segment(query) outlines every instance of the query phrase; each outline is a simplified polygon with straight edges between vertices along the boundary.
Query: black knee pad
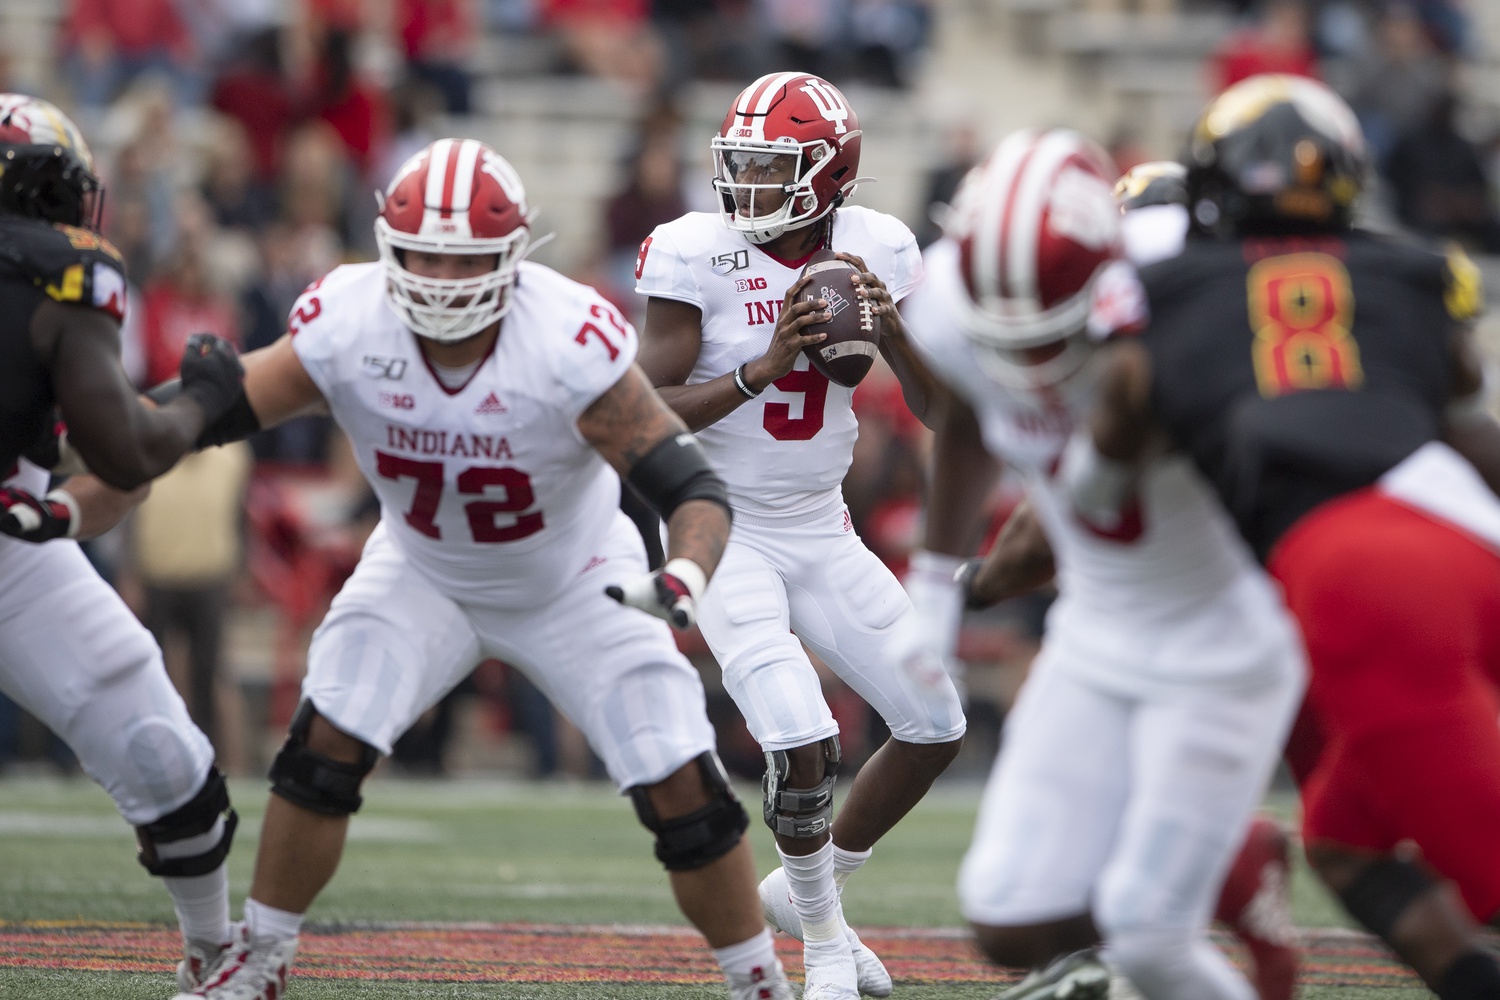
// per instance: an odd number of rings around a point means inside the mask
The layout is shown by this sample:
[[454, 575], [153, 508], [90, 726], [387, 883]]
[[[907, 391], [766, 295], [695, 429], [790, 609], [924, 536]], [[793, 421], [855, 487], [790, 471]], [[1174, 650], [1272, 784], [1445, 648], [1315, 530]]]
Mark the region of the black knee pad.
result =
[[1368, 867], [1339, 895], [1349, 914], [1377, 936], [1386, 939], [1403, 912], [1419, 897], [1439, 885], [1438, 879], [1416, 863], [1389, 857]]
[[834, 785], [841, 761], [840, 742], [835, 734], [819, 743], [825, 755], [825, 775], [816, 786], [806, 789], [794, 789], [785, 787], [785, 779], [791, 767], [787, 751], [772, 751], [765, 754], [767, 766], [763, 780], [763, 817], [766, 824], [775, 833], [789, 838], [806, 839], [817, 837], [829, 830], [832, 822]]
[[336, 760], [307, 748], [307, 736], [316, 710], [310, 701], [303, 701], [299, 707], [290, 725], [287, 739], [274, 761], [269, 774], [273, 793], [298, 806], [324, 815], [347, 816], [357, 811], [362, 804], [360, 785], [378, 760], [378, 752], [372, 747], [362, 744], [361, 760], [355, 764]]
[[[138, 842], [138, 860], [153, 876], [192, 877], [208, 874], [220, 866], [228, 855], [237, 825], [237, 815], [231, 807], [224, 775], [212, 765], [203, 784], [193, 798], [181, 807], [151, 823], [136, 827]], [[210, 833], [222, 817], [222, 832], [217, 842], [191, 855], [162, 858], [160, 850], [168, 845]]]
[[727, 776], [716, 754], [710, 751], [700, 754], [696, 761], [713, 797], [707, 805], [683, 816], [663, 819], [657, 814], [644, 787], [634, 786], [629, 791], [639, 819], [646, 828], [656, 835], [655, 855], [668, 871], [685, 871], [699, 868], [725, 855], [738, 844], [749, 823], [748, 815], [729, 786]]

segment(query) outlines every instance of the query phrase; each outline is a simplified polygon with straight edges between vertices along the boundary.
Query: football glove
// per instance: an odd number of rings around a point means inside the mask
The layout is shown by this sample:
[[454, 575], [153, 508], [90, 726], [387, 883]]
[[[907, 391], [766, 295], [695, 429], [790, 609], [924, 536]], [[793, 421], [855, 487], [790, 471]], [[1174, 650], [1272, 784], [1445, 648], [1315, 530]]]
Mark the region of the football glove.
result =
[[661, 570], [604, 588], [606, 595], [622, 604], [639, 609], [665, 620], [680, 630], [690, 629], [695, 621], [695, 606], [707, 583], [706, 575], [698, 564], [686, 558], [673, 558]]
[[30, 542], [39, 543], [59, 538], [72, 538], [76, 536], [81, 519], [77, 502], [70, 494], [58, 488], [39, 498], [24, 490], [11, 487], [0, 487], [0, 533]]
[[243, 369], [233, 345], [211, 333], [200, 332], [190, 336], [186, 343], [180, 367], [182, 393], [194, 399], [204, 411], [205, 424], [213, 424], [232, 407], [242, 392]]

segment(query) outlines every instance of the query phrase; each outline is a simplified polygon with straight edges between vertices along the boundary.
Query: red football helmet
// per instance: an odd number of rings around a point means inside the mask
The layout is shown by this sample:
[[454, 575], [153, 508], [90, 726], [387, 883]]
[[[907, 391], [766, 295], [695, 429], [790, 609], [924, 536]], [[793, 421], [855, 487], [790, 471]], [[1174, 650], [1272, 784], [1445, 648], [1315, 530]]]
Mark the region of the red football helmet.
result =
[[958, 242], [962, 282], [967, 293], [959, 299], [968, 335], [987, 349], [983, 354], [995, 374], [1012, 385], [1030, 387], [1054, 384], [1077, 372], [1092, 350], [1087, 329], [1100, 276], [1123, 255], [1119, 210], [1112, 195], [1113, 166], [1107, 154], [1092, 141], [1073, 131], [1029, 129], [1011, 134], [964, 179], [947, 222], [949, 235]]
[[789, 230], [803, 228], [826, 216], [855, 190], [862, 135], [854, 112], [840, 91], [825, 80], [808, 74], [785, 72], [765, 75], [738, 95], [711, 145], [715, 160], [714, 186], [719, 195], [725, 224], [760, 245]]
[[[523, 186], [513, 167], [489, 146], [474, 139], [440, 139], [405, 161], [379, 201], [381, 210], [375, 224], [376, 241], [388, 277], [387, 291], [392, 307], [416, 334], [441, 342], [459, 341], [476, 334], [502, 317], [510, 307], [518, 267], [531, 245], [529, 225], [535, 213], [528, 207]], [[496, 269], [474, 278], [443, 279], [418, 276], [405, 268], [403, 251], [469, 255], [496, 254]]]

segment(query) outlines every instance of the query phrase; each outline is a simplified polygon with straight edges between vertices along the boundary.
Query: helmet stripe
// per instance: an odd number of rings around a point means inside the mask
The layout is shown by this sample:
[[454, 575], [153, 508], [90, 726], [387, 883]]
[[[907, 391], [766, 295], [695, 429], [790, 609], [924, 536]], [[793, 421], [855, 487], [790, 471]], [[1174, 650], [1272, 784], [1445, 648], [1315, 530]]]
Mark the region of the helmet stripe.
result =
[[452, 139], [444, 139], [433, 143], [428, 161], [426, 181], [424, 193], [424, 208], [429, 211], [441, 209], [445, 204], [444, 179], [448, 172], [454, 144]]
[[1048, 193], [1063, 162], [1078, 149], [1074, 136], [1066, 131], [1052, 130], [1040, 136], [1019, 178], [1014, 198], [1014, 206], [1007, 230], [1014, 251], [1007, 256], [1007, 283], [1011, 298], [1039, 301], [1036, 253], [1043, 215], [1048, 205]]
[[1003, 300], [1008, 292], [1003, 285], [1007, 252], [1007, 225], [1017, 177], [1034, 148], [1028, 133], [1027, 141], [1002, 144], [1003, 157], [989, 167], [978, 223], [974, 233], [976, 251], [973, 256], [973, 286], [985, 309], [998, 313], [1004, 311]]
[[452, 172], [451, 202], [453, 213], [458, 216], [466, 217], [472, 203], [476, 168], [482, 145], [477, 140], [467, 139], [461, 143], [452, 159], [454, 166]]

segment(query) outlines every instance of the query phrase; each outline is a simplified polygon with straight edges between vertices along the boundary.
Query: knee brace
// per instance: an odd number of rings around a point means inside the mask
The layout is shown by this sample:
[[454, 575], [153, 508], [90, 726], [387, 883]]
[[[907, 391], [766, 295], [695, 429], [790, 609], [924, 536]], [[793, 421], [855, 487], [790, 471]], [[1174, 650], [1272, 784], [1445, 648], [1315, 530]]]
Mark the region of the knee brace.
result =
[[1351, 916], [1380, 938], [1386, 939], [1403, 912], [1418, 898], [1438, 885], [1438, 880], [1418, 864], [1394, 858], [1387, 858], [1368, 867], [1338, 895]]
[[[210, 766], [206, 779], [197, 793], [183, 806], [151, 823], [136, 827], [138, 842], [138, 860], [153, 876], [190, 877], [206, 875], [219, 867], [228, 855], [237, 825], [237, 815], [231, 807], [224, 776], [216, 767]], [[216, 827], [220, 827], [217, 837], [213, 835]]]
[[834, 784], [841, 760], [840, 744], [836, 735], [824, 739], [819, 745], [825, 754], [825, 774], [817, 786], [805, 789], [794, 789], [785, 787], [785, 779], [790, 770], [790, 760], [786, 751], [770, 751], [765, 754], [767, 765], [763, 781], [763, 817], [768, 827], [778, 835], [799, 839], [814, 838], [829, 830], [832, 821]]
[[731, 789], [723, 766], [714, 752], [707, 751], [695, 759], [712, 796], [708, 804], [684, 816], [662, 819], [651, 803], [645, 786], [634, 786], [629, 792], [641, 823], [657, 837], [654, 854], [668, 871], [688, 871], [704, 866], [729, 852], [738, 844], [749, 823], [748, 815]]
[[307, 738], [316, 711], [311, 701], [302, 701], [292, 721], [286, 741], [273, 763], [269, 774], [273, 793], [300, 807], [328, 816], [347, 816], [357, 811], [363, 803], [359, 787], [378, 759], [378, 751], [362, 743], [361, 758], [356, 764], [338, 761], [309, 749]]

